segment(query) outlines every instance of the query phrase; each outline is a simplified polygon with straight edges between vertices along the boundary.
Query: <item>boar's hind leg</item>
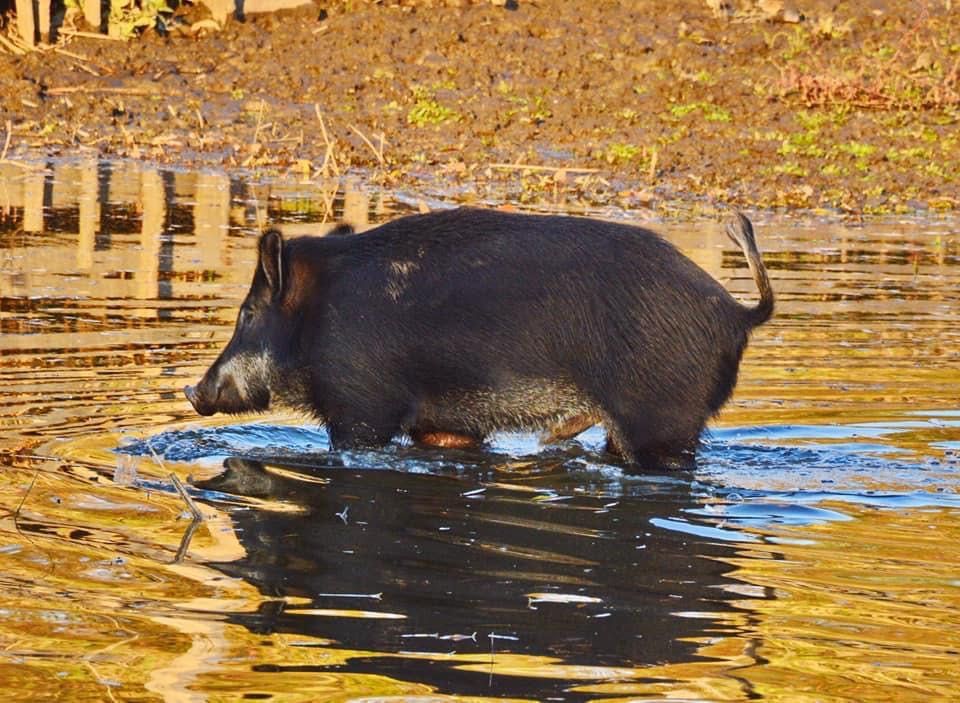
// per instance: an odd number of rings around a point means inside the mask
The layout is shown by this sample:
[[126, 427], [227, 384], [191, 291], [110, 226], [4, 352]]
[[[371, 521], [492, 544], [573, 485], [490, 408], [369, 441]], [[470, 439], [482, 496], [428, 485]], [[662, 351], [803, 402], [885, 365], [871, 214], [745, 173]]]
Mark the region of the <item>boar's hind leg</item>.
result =
[[668, 445], [650, 448], [640, 451], [634, 451], [630, 462], [632, 466], [645, 472], [650, 471], [693, 471], [696, 467], [696, 451], [697, 441], [681, 445]]
[[639, 470], [648, 471], [677, 470], [693, 470], [696, 465], [696, 450], [699, 443], [699, 426], [694, 427], [692, 423], [680, 420], [671, 426], [665, 420], [648, 414], [645, 418], [614, 419], [613, 426], [608, 432], [607, 451], [617, 455]]

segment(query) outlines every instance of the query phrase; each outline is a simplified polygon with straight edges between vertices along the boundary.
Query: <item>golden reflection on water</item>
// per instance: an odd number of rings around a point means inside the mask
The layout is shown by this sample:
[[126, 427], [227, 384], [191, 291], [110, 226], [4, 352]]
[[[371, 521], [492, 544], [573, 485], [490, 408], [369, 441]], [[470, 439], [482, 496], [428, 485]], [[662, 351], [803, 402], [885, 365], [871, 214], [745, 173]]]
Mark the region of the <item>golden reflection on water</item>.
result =
[[754, 689], [772, 700], [836, 700], [868, 697], [874, 700], [923, 701], [952, 699], [957, 696], [960, 653], [960, 584], [957, 577], [960, 560], [960, 521], [956, 510], [931, 509], [914, 511], [881, 512], [864, 509], [853, 511], [855, 521], [794, 531], [808, 544], [745, 551], [742, 558], [731, 561], [738, 569], [738, 578], [771, 590], [776, 598], [751, 604], [756, 616], [757, 653], [765, 661], [739, 673], [751, 681]]
[[[228, 700], [247, 694], [286, 702], [378, 698], [478, 700], [546, 689], [511, 686], [510, 681], [551, 680], [568, 696], [608, 700], [677, 699], [732, 701], [951, 700], [960, 688], [960, 511], [949, 507], [875, 508], [854, 501], [832, 506], [852, 520], [744, 528], [761, 539], [733, 544], [726, 554], [696, 554], [729, 567], [728, 584], [704, 583], [700, 602], [677, 601], [674, 616], [704, 626], [676, 632], [700, 657], [592, 664], [513, 650], [510, 639], [483, 641], [479, 651], [455, 651], [440, 639], [429, 649], [366, 650], [311, 633], [252, 630], [232, 617], [282, 603], [290, 617], [402, 622], [406, 615], [378, 602], [318, 608], [311, 598], [272, 594], [215, 566], [247, 559], [250, 541], [233, 512], [203, 503], [206, 519], [177, 560], [189, 524], [182, 501], [165, 486], [167, 471], [201, 476], [211, 468], [172, 461], [163, 469], [147, 458], [124, 462], [112, 450], [126, 438], [150, 436], [165, 428], [224, 424], [193, 417], [177, 389], [198, 376], [227, 336], [253, 264], [253, 234], [263, 221], [284, 221], [289, 233], [319, 230], [336, 214], [362, 226], [398, 207], [379, 195], [310, 184], [258, 185], [216, 174], [175, 173], [126, 164], [78, 162], [23, 169], [0, 165], [0, 622], [0, 686], [21, 700]], [[745, 361], [736, 398], [720, 419], [721, 426], [894, 422], [898, 429], [874, 441], [920, 461], [946, 461], [946, 447], [960, 447], [957, 426], [930, 423], [914, 412], [955, 412], [960, 384], [960, 234], [954, 223], [886, 224], [857, 229], [814, 222], [787, 225], [772, 217], [759, 231], [780, 298], [776, 320], [758, 332]], [[602, 544], [617, 528], [561, 521], [562, 511], [595, 510], [587, 505], [552, 506], [532, 519], [520, 510], [547, 499], [537, 463], [516, 462], [484, 484], [510, 512], [476, 512], [470, 525], [549, 537], [552, 548], [490, 538], [469, 544], [470, 552], [515, 557], [530, 584], [593, 589], [603, 552], [587, 556], [568, 547], [573, 540]], [[715, 223], [662, 227], [694, 259], [745, 299], [754, 295], [750, 277]], [[244, 511], [293, 515], [305, 509], [295, 499], [244, 497]], [[467, 677], [416, 682], [424, 663], [437, 663]], [[882, 474], [857, 484], [857, 489], [897, 490], [896, 478]], [[444, 543], [434, 530], [412, 526], [406, 536], [427, 545]], [[517, 571], [493, 566], [473, 572], [491, 582], [509, 580]], [[718, 609], [707, 590], [724, 588], [732, 608]], [[307, 480], [280, 467], [269, 468], [279, 480]], [[311, 479], [322, 489], [330, 478]]]
[[721, 661], [646, 668], [643, 676], [661, 680], [653, 683], [617, 682], [576, 687], [577, 692], [628, 697], [664, 695], [711, 700], [744, 700], [747, 693], [770, 701], [926, 701], [955, 699], [960, 685], [960, 582], [957, 567], [960, 562], [960, 518], [955, 510], [881, 511], [845, 508], [854, 521], [776, 530], [776, 536], [796, 541], [791, 544], [752, 544], [727, 561], [735, 568], [736, 578], [766, 591], [770, 598], [742, 601], [742, 617], [737, 617], [738, 637], [704, 643], [702, 653]]
[[[253, 611], [265, 598], [242, 580], [230, 578], [202, 564], [234, 560], [241, 549], [226, 517], [205, 506], [206, 520], [190, 545], [191, 564], [172, 564], [186, 521], [175, 518], [183, 511], [176, 498], [160, 493], [148, 495], [109, 485], [87, 491], [65, 483], [56, 473], [40, 473], [15, 523], [9, 516], [0, 526], [3, 595], [0, 604], [0, 645], [5, 661], [0, 667], [5, 690], [24, 700], [140, 700], [146, 691], [169, 701], [205, 700], [221, 691], [270, 690], [278, 701], [342, 700], [347, 694], [414, 696], [433, 694], [433, 688], [373, 675], [327, 673], [279, 677], [250, 671], [251, 666], [285, 665], [333, 666], [378, 653], [337, 649], [328, 639], [257, 635], [223, 621], [222, 612]], [[9, 515], [16, 509], [24, 482], [33, 481], [28, 472], [4, 471], [0, 493], [2, 509]]]

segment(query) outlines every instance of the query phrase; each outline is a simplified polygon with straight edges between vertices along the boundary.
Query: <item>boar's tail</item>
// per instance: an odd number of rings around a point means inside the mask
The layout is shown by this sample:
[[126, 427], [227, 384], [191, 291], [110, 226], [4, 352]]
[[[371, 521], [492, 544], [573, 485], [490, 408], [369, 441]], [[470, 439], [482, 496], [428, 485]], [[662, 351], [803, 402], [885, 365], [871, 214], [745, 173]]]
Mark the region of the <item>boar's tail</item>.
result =
[[756, 306], [746, 308], [750, 325], [754, 327], [764, 323], [771, 317], [774, 309], [774, 293], [767, 272], [756, 243], [752, 225], [749, 219], [740, 212], [735, 212], [735, 221], [727, 225], [726, 234], [739, 246], [747, 260], [749, 269], [759, 290], [760, 300]]

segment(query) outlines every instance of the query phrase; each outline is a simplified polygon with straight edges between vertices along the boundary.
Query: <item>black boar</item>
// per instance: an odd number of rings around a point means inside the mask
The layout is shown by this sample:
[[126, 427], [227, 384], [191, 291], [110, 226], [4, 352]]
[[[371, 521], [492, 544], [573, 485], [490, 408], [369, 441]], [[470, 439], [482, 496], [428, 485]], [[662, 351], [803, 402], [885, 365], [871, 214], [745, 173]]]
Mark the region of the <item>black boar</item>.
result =
[[309, 411], [328, 426], [332, 447], [381, 446], [403, 432], [422, 443], [450, 446], [478, 443], [497, 430], [546, 430], [550, 439], [568, 438], [601, 421], [605, 426], [610, 450], [641, 467], [692, 466], [702, 428], [731, 395], [750, 331], [772, 316], [774, 296], [748, 219], [738, 213], [726, 231], [744, 254], [761, 296], [756, 307], [741, 306], [720, 284], [655, 233], [637, 227], [577, 217], [525, 215], [478, 209], [461, 209], [400, 218], [360, 235], [284, 239], [273, 229], [259, 240], [259, 261], [230, 342], [196, 387], [186, 387], [185, 394], [198, 413], [263, 411], [275, 402]]

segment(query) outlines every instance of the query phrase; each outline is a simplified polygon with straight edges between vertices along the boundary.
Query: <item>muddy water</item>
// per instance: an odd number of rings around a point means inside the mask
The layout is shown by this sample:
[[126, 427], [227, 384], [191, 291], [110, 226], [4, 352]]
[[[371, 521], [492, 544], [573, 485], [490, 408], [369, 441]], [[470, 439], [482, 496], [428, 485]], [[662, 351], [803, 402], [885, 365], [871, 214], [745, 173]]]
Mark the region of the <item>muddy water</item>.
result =
[[[193, 415], [178, 389], [197, 378], [228, 336], [254, 260], [255, 233], [261, 221], [282, 222], [289, 232], [322, 231], [333, 217], [363, 225], [415, 208], [415, 199], [362, 188], [309, 184], [263, 185], [225, 176], [79, 161], [0, 168], [0, 687], [18, 700], [323, 700], [455, 697], [578, 700], [947, 700], [960, 695], [960, 229], [956, 221], [878, 222], [857, 228], [757, 215], [758, 231], [779, 295], [779, 314], [753, 340], [735, 399], [714, 425], [695, 474], [629, 475], [603, 457], [600, 431], [538, 453], [535, 437], [497, 436], [484, 454], [425, 452], [399, 445], [380, 452], [329, 453], [326, 434], [304, 418], [282, 415], [202, 420]], [[753, 295], [749, 274], [715, 223], [657, 225], [669, 238], [736, 293]], [[185, 479], [205, 519], [194, 523], [169, 474]]]

